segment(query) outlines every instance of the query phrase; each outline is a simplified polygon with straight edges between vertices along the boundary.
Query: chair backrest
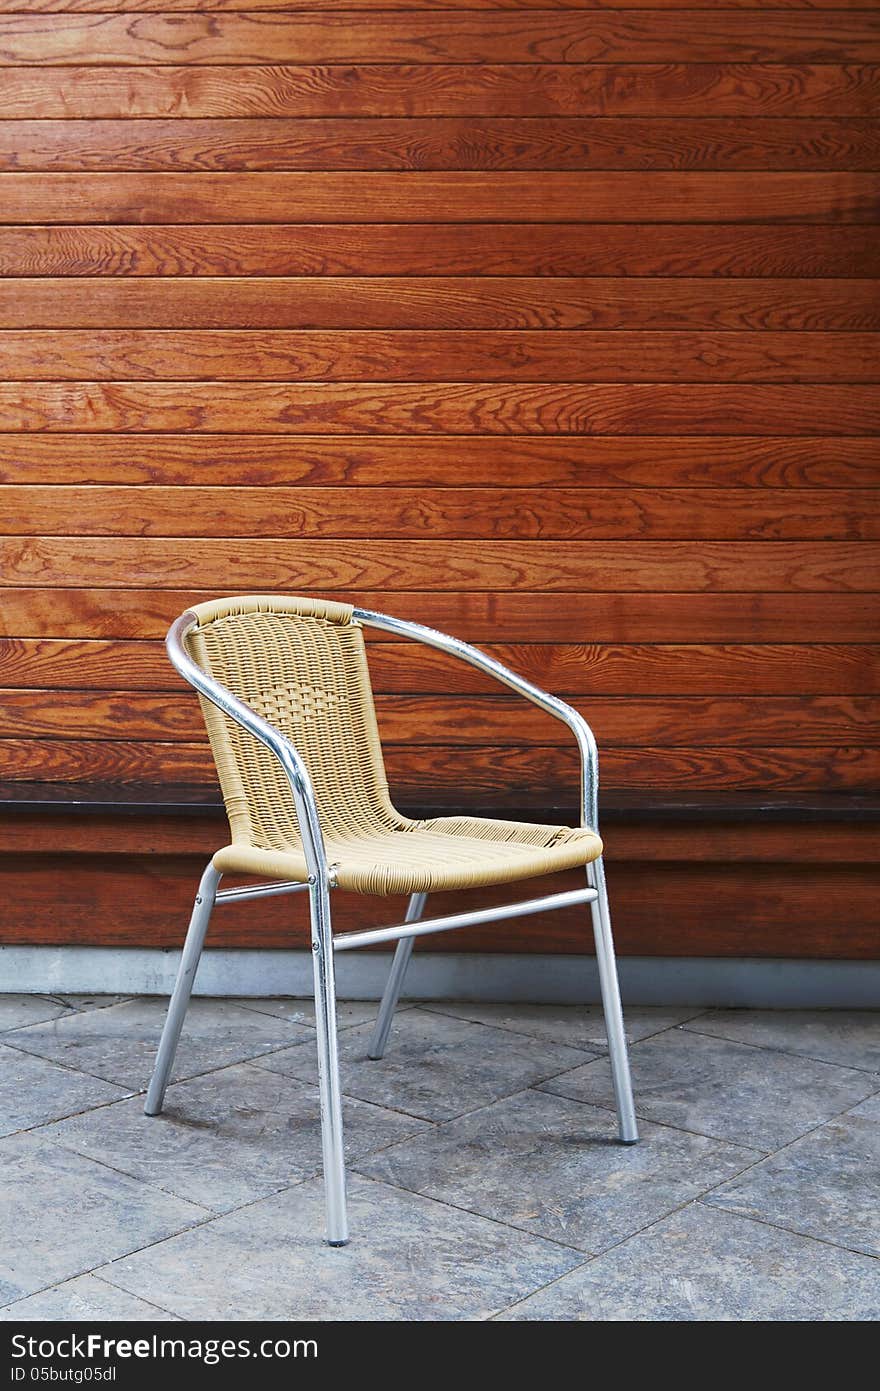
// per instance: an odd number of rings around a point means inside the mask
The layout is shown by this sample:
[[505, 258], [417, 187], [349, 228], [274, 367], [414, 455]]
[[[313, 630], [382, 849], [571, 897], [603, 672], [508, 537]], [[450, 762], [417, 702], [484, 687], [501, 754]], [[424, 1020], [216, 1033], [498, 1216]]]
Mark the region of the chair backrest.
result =
[[[353, 620], [350, 605], [317, 599], [258, 595], [223, 599], [191, 606], [199, 625], [187, 636], [186, 647], [194, 661], [288, 737], [304, 760], [313, 782], [319, 815], [325, 834], [358, 835], [370, 828], [387, 830], [401, 822], [389, 799], [361, 626]], [[205, 699], [200, 697], [234, 840], [277, 850], [291, 845], [297, 824], [288, 778], [274, 755], [249, 733]]]

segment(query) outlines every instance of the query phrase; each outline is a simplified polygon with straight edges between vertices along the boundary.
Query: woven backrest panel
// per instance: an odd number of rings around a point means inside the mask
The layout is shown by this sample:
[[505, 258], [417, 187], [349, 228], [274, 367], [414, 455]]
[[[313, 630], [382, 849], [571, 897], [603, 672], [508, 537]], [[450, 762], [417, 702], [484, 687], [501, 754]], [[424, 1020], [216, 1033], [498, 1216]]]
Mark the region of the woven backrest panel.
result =
[[[305, 762], [314, 785], [319, 814], [325, 835], [344, 838], [401, 826], [401, 819], [390, 804], [361, 629], [353, 621], [350, 606], [295, 597], [252, 596], [193, 606], [200, 625], [186, 639], [190, 654], [199, 665], [289, 738]], [[284, 849], [296, 841], [296, 818], [289, 782], [277, 759], [256, 739], [203, 698], [203, 709], [234, 839], [265, 848]]]

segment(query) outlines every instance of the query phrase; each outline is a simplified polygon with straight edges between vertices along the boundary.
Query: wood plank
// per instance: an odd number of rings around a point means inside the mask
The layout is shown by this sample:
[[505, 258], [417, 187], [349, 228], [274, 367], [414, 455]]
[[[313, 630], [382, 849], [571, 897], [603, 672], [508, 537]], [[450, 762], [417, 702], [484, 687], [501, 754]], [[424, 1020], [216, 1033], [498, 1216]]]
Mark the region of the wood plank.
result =
[[[0, 545], [0, 773], [24, 780], [214, 781], [196, 703], [168, 664], [159, 639], [171, 614], [219, 589], [279, 588], [348, 596], [470, 636], [546, 687], [571, 695], [598, 728], [606, 786], [796, 793], [877, 785], [876, 511], [880, 450], [875, 333], [880, 331], [880, 14], [869, 0], [683, 0], [546, 0], [333, 0], [316, 13], [308, 0], [130, 0], [0, 0], [0, 502], [10, 534]], [[666, 827], [656, 836], [634, 822], [609, 841], [618, 944], [626, 952], [876, 956], [876, 827]], [[519, 708], [471, 669], [381, 635], [369, 647], [394, 791], [517, 808], [574, 795], [578, 760], [562, 726]], [[58, 816], [48, 841], [24, 823], [0, 860], [13, 940], [94, 940], [96, 915], [129, 942], [179, 941], [196, 874], [192, 826], [79, 832], [63, 905], [44, 865], [60, 847]], [[477, 930], [457, 947], [583, 951], [583, 919], [561, 914], [541, 925]], [[222, 941], [290, 941], [287, 903], [224, 924]], [[665, 916], [656, 916], [660, 864]]]
[[457, 381], [652, 382], [798, 382], [851, 383], [880, 381], [880, 337], [877, 333], [767, 332], [657, 332], [542, 330], [427, 330], [422, 332], [359, 330], [69, 330], [0, 330], [0, 376], [8, 380], [355, 380], [432, 381], [454, 375]]
[[[520, 644], [483, 642], [482, 647], [539, 685], [564, 696], [616, 696], [649, 693], [652, 697], [704, 695], [747, 696], [804, 695], [875, 696], [880, 672], [880, 653], [876, 645], [839, 643], [713, 644], [537, 644], [524, 641]], [[9, 638], [0, 638], [0, 686], [9, 689], [77, 689], [186, 692], [185, 685], [172, 669], [160, 642]], [[370, 668], [375, 689], [380, 694], [419, 695], [497, 694], [498, 685], [466, 665], [415, 645], [376, 641], [370, 645]]]
[[880, 439], [869, 437], [758, 437], [712, 436], [711, 441], [678, 435], [649, 437], [585, 437], [461, 436], [452, 441], [434, 437], [371, 437], [210, 435], [138, 435], [136, 452], [125, 436], [77, 434], [31, 435], [0, 433], [0, 480], [4, 483], [206, 485], [270, 486], [299, 484], [303, 486], [419, 485], [425, 487], [492, 485], [500, 476], [544, 487], [573, 486], [583, 489], [614, 487], [714, 486], [834, 488], [880, 486]]
[[880, 432], [880, 393], [875, 386], [824, 385], [614, 384], [475, 384], [450, 381], [422, 384], [273, 383], [263, 382], [189, 382], [185, 391], [175, 382], [0, 383], [0, 431], [114, 432], [178, 431], [333, 434], [536, 434], [657, 435], [676, 430], [685, 435], [774, 435], [807, 434], [868, 435]]
[[[875, 694], [879, 653], [875, 647], [837, 644], [800, 645], [792, 642], [786, 644], [688, 645], [660, 644], [637, 646], [584, 644], [530, 645], [485, 644], [501, 660], [546, 689], [565, 695], [634, 694], [671, 695], [708, 694], [769, 695], [780, 694]], [[370, 666], [377, 691], [391, 693], [491, 693], [496, 689], [491, 680], [437, 653], [388, 642], [370, 649]]]
[[458, 63], [601, 62], [605, 63], [712, 62], [776, 63], [880, 61], [880, 20], [874, 12], [845, 11], [823, 24], [820, 16], [798, 11], [705, 11], [697, 25], [687, 11], [611, 13], [530, 10], [526, 12], [393, 13], [287, 14], [276, 19], [270, 14], [192, 14], [183, 19], [171, 14], [156, 14], [133, 21], [129, 15], [9, 15], [0, 17], [0, 62], [6, 65], [127, 64], [355, 63], [448, 62]]
[[880, 124], [871, 119], [757, 117], [661, 118], [568, 117], [476, 118], [459, 116], [420, 118], [291, 118], [0, 121], [0, 172], [56, 171], [141, 171], [416, 170], [718, 170], [880, 170]]
[[[614, 907], [616, 944], [621, 954], [798, 957], [868, 959], [876, 957], [876, 879], [870, 866], [755, 864], [746, 876], [738, 864], [655, 865], [623, 860], [609, 865], [609, 883]], [[184, 855], [113, 857], [74, 854], [57, 863], [60, 873], [48, 875], [41, 855], [0, 856], [0, 883], [7, 908], [0, 930], [4, 942], [56, 944], [94, 942], [94, 922], [102, 923], [102, 945], [180, 947], [202, 863]], [[214, 915], [209, 946], [264, 946], [308, 948], [308, 933], [304, 905], [277, 898], [238, 905], [233, 913]], [[456, 934], [456, 950], [589, 953], [582, 915], [570, 910], [564, 914], [495, 925]], [[338, 930], [401, 920], [403, 901], [339, 894], [333, 898], [334, 923]], [[460, 911], [479, 902], [499, 901], [498, 890], [437, 896], [437, 912]], [[450, 950], [448, 937], [423, 938], [419, 950]], [[546, 892], [572, 887], [574, 875], [546, 878]], [[657, 917], [658, 886], [661, 882], [665, 912]], [[714, 904], [711, 919], [704, 913], [707, 900]], [[817, 915], [815, 905], [821, 898], [827, 909]]]
[[[871, 872], [868, 866], [843, 870], [829, 882], [829, 867], [756, 865], [744, 875], [738, 866], [696, 865], [658, 871], [652, 866], [620, 863], [609, 867], [609, 886], [615, 913], [615, 938], [623, 953], [757, 957], [787, 955], [829, 960], [853, 953], [853, 958], [877, 958], [876, 916], [872, 925], [869, 908]], [[830, 896], [840, 894], [838, 902], [828, 904], [829, 916], [823, 923], [815, 908], [825, 893], [824, 884]], [[657, 910], [659, 893], [665, 908], [661, 916]], [[845, 921], [847, 911], [853, 914], [851, 928]], [[706, 905], [712, 903], [711, 915], [706, 915]]]
[[[728, 749], [727, 747], [606, 748], [601, 759], [606, 788], [624, 787], [631, 791], [657, 789], [762, 789], [819, 788], [829, 791], [872, 787], [880, 774], [880, 749], [854, 746]], [[531, 745], [524, 747], [472, 746], [463, 748], [429, 744], [415, 750], [387, 747], [385, 761], [393, 797], [425, 797], [428, 788], [433, 795], [496, 798], [502, 806], [523, 806], [523, 800], [544, 797], [549, 786], [577, 786], [579, 765], [576, 751]], [[0, 738], [0, 776], [9, 781], [75, 781], [119, 784], [178, 782], [193, 784], [215, 781], [214, 762], [205, 744]]]
[[0, 538], [0, 586], [40, 583], [48, 587], [182, 587], [188, 584], [250, 592], [265, 586], [293, 593], [369, 589], [489, 590], [515, 588], [560, 593], [608, 590], [663, 592], [760, 592], [766, 590], [876, 592], [880, 575], [880, 548], [873, 542], [704, 542], [697, 546], [679, 542], [530, 542], [526, 548], [518, 541], [417, 541], [403, 548], [395, 541], [365, 540], [341, 548], [336, 541], [243, 538], [234, 545], [196, 538], [174, 539], [139, 538], [137, 542], [100, 537], [91, 538], [87, 549], [78, 538]]
[[404, 181], [395, 173], [311, 171], [236, 174], [204, 172], [197, 177], [183, 173], [118, 174], [102, 173], [6, 173], [0, 185], [5, 223], [211, 223], [368, 222], [433, 223], [444, 220], [467, 222], [643, 221], [646, 205], [657, 222], [688, 223], [710, 222], [877, 223], [880, 177], [870, 173], [789, 171], [766, 173], [547, 171], [538, 182], [529, 173], [482, 171], [409, 173]]
[[[618, 786], [632, 790], [715, 788], [802, 789], [812, 787], [829, 791], [875, 787], [880, 770], [880, 748], [852, 746], [829, 748], [780, 747], [737, 749], [692, 746], [662, 746], [661, 748], [606, 746], [601, 755], [603, 778], [608, 791]], [[576, 750], [533, 746], [516, 748], [489, 746], [461, 748], [433, 745], [412, 750], [393, 745], [386, 750], [386, 765], [393, 794], [414, 796], [428, 787], [457, 795], [460, 786], [479, 794], [501, 788], [505, 797], [547, 795], [547, 789], [564, 784], [576, 788], [580, 765]]]
[[[785, 744], [821, 747], [873, 746], [880, 732], [880, 699], [868, 697], [690, 697], [671, 698], [601, 697], [578, 699], [577, 706], [593, 728], [603, 751], [612, 745], [679, 746], [685, 733], [690, 747], [747, 748]], [[56, 693], [38, 689], [0, 691], [0, 725], [4, 737], [20, 739], [119, 740], [136, 742], [197, 743], [206, 741], [199, 705], [190, 694], [84, 690], [68, 691], [62, 701]], [[382, 744], [416, 748], [430, 742], [456, 748], [471, 745], [520, 746], [527, 743], [570, 749], [572, 735], [562, 723], [512, 697], [436, 697], [379, 695], [376, 702]]]
[[0, 281], [0, 328], [34, 330], [44, 328], [291, 329], [578, 330], [703, 331], [877, 331], [880, 327], [880, 279], [726, 279], [712, 282], [710, 295], [704, 278], [514, 278], [498, 277], [327, 278], [105, 279], [8, 278]]
[[[757, 819], [750, 823], [720, 824], [706, 820], [684, 824], [640, 821], [636, 815], [624, 822], [602, 819], [602, 834], [608, 863], [657, 865], [712, 863], [717, 871], [721, 864], [746, 864], [828, 865], [830, 870], [850, 863], [875, 866], [880, 855], [880, 829], [872, 823], [835, 822], [778, 824]], [[62, 811], [56, 813], [11, 811], [0, 802], [0, 836], [5, 856], [28, 854], [94, 854], [98, 845], [106, 868], [120, 855], [198, 855], [204, 861], [229, 836], [222, 808], [191, 816], [128, 813], [124, 815], [92, 812], [86, 816]]]
[[757, 539], [880, 540], [880, 490], [823, 490], [686, 488], [597, 490], [591, 497], [578, 488], [536, 489], [523, 480], [523, 486], [508, 488], [259, 488], [63, 487], [0, 485], [0, 532], [8, 534], [144, 536], [167, 537], [191, 535], [194, 517], [202, 537], [377, 537], [465, 539]]
[[[562, 642], [583, 631], [595, 642], [786, 642], [795, 632], [801, 642], [871, 642], [877, 635], [876, 604], [871, 595], [813, 594], [806, 609], [799, 596], [774, 593], [761, 595], [689, 594], [637, 595], [592, 593], [588, 595], [567, 594], [563, 610], [553, 595], [525, 594], [360, 593], [349, 598], [379, 611], [390, 605], [399, 616], [440, 627], [473, 642], [533, 641], [537, 634], [544, 642]], [[215, 596], [207, 590], [20, 589], [5, 589], [0, 631], [5, 637], [163, 638], [170, 622], [190, 604]], [[385, 640], [377, 632], [373, 641]]]
[[714, 225], [556, 223], [495, 225], [490, 238], [480, 225], [465, 224], [341, 224], [202, 226], [0, 226], [0, 276], [143, 277], [175, 276], [271, 277], [308, 276], [666, 276], [880, 278], [880, 227], [863, 225]]
[[5, 67], [0, 85], [0, 117], [12, 119], [112, 119], [142, 117], [186, 117], [489, 116], [706, 116], [874, 116], [880, 91], [880, 67], [860, 57], [844, 64], [822, 60], [816, 64], [779, 62], [755, 64], [739, 61], [642, 63], [628, 55], [618, 64], [530, 62], [528, 83], [518, 63], [445, 64], [441, 62], [420, 65], [414, 82], [412, 65], [396, 63], [320, 66], [239, 64], [232, 79], [228, 68], [215, 66], [117, 67], [71, 66], [63, 68]]
[[[876, 641], [878, 631], [876, 600], [873, 595], [813, 593], [807, 606], [799, 595], [780, 593], [754, 594], [567, 594], [563, 607], [554, 596], [535, 593], [387, 593], [380, 591], [345, 596], [364, 607], [380, 611], [389, 608], [399, 616], [440, 628], [472, 642], [566, 642], [583, 633], [596, 643], [786, 643], [794, 634], [801, 643], [859, 643]], [[84, 589], [28, 588], [6, 588], [0, 613], [0, 636], [32, 638], [163, 638], [170, 623], [191, 604], [217, 596], [209, 590]], [[388, 640], [377, 631], [372, 641]]]
[[[278, 10], [289, 11], [311, 11], [317, 9], [316, 0], [0, 0], [0, 13], [28, 14], [71, 13], [108, 13], [187, 12], [240, 11], [249, 12]], [[614, 10], [708, 10], [753, 9], [856, 10], [873, 8], [873, 0], [786, 0], [784, 5], [778, 0], [615, 0]], [[320, 11], [430, 11], [531, 10], [535, 8], [534, 0], [321, 0]], [[541, 0], [542, 10], [603, 10], [608, 8], [606, 0]]]

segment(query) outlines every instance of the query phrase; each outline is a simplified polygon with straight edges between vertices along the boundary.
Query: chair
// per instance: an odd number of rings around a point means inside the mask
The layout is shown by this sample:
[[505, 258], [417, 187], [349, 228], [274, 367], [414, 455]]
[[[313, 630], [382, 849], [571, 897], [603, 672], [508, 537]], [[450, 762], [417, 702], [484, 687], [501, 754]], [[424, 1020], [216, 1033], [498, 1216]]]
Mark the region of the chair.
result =
[[[348, 1242], [335, 1003], [334, 953], [374, 943], [398, 942], [368, 1051], [370, 1058], [382, 1058], [416, 935], [583, 903], [590, 903], [621, 1142], [638, 1140], [597, 823], [597, 751], [592, 731], [578, 713], [469, 645], [427, 627], [337, 602], [297, 597], [248, 596], [196, 604], [173, 623], [166, 644], [171, 663], [198, 690], [231, 827], [232, 842], [212, 856], [200, 883], [144, 1109], [149, 1116], [160, 1113], [211, 912], [216, 904], [306, 890], [310, 901], [328, 1243], [336, 1247]], [[366, 626], [423, 643], [464, 660], [565, 722], [581, 753], [580, 827], [576, 829], [461, 816], [412, 820], [398, 813], [389, 798], [363, 638]], [[426, 896], [437, 891], [501, 884], [585, 865], [587, 886], [539, 898], [424, 920]], [[332, 934], [330, 896], [334, 888], [372, 895], [409, 894], [405, 923], [394, 927]], [[266, 882], [220, 890], [225, 873], [261, 876]]]

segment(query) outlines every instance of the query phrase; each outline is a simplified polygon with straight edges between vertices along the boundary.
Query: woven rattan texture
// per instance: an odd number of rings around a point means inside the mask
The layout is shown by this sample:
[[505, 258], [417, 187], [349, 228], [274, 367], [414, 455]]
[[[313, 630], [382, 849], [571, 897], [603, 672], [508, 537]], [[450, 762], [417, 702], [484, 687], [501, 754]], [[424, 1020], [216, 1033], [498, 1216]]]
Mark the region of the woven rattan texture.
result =
[[[510, 881], [585, 863], [601, 854], [601, 842], [591, 831], [466, 817], [412, 821], [396, 811], [389, 796], [362, 633], [347, 606], [297, 598], [279, 599], [258, 596], [201, 605], [194, 610], [200, 624], [187, 641], [192, 656], [206, 670], [288, 738], [302, 756], [312, 780], [327, 854], [339, 886], [374, 894], [468, 887]], [[233, 845], [218, 853], [214, 861], [221, 870], [303, 878], [306, 870], [291, 790], [283, 769], [270, 750], [204, 699], [202, 703], [232, 830]]]

